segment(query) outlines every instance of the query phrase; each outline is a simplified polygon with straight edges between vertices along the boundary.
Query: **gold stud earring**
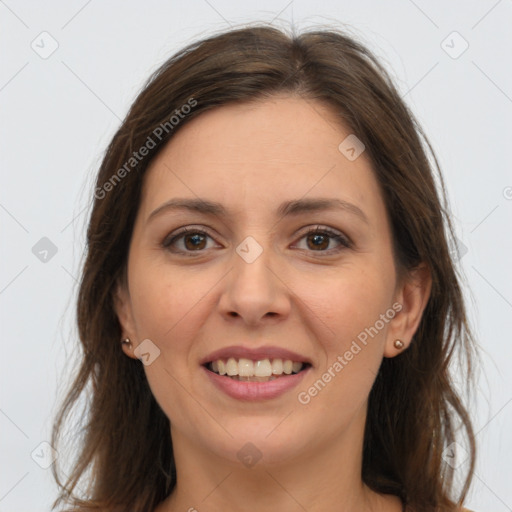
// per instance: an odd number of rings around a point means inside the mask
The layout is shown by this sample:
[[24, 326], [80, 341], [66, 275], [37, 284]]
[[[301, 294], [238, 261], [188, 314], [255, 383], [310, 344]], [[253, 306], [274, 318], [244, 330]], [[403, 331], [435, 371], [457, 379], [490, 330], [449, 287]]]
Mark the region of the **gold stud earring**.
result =
[[130, 346], [130, 349], [132, 344], [132, 343], [129, 338], [124, 338], [126, 339], [121, 340], [121, 344], [126, 344]]
[[398, 339], [394, 341], [394, 347], [399, 350], [400, 350], [404, 347], [404, 343], [400, 340]]

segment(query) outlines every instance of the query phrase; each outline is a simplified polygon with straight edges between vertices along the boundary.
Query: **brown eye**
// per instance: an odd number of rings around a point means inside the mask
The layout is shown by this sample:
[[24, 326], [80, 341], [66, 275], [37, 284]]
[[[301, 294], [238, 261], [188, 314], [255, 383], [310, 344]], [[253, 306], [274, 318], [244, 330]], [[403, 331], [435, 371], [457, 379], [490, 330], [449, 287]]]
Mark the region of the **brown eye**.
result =
[[184, 229], [179, 232], [166, 238], [162, 243], [162, 247], [172, 252], [180, 253], [184, 253], [184, 254], [196, 252], [200, 253], [207, 249], [208, 239], [213, 239], [210, 235], [204, 231], [200, 230]]
[[320, 249], [327, 249], [329, 245], [330, 241], [330, 238], [324, 234], [321, 234], [316, 233], [312, 234], [310, 234], [307, 238], [308, 242], [311, 242], [312, 245], [309, 247], [315, 249], [313, 250]]
[[185, 247], [189, 250], [196, 250], [204, 248], [205, 236], [199, 233], [195, 233], [193, 234], [186, 234], [183, 238]]
[[[350, 248], [352, 244], [348, 239], [340, 233], [332, 230], [329, 228], [322, 228], [318, 227], [305, 233], [300, 239], [306, 239], [306, 246], [305, 250], [323, 253], [330, 253], [337, 252], [345, 248]], [[329, 247], [333, 241], [337, 244], [337, 247]]]

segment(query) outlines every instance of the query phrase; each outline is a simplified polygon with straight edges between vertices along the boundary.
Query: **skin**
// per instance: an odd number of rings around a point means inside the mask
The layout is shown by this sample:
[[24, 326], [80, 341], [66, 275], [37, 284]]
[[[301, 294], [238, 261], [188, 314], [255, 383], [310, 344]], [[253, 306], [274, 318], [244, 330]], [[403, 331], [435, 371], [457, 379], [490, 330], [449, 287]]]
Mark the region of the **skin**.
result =
[[[375, 493], [361, 482], [362, 448], [367, 399], [383, 357], [394, 357], [406, 350], [419, 323], [430, 292], [431, 280], [425, 267], [398, 279], [392, 252], [391, 231], [381, 192], [365, 153], [351, 162], [337, 148], [349, 133], [325, 104], [296, 97], [277, 96], [262, 101], [220, 107], [197, 117], [179, 131], [148, 168], [130, 247], [126, 282], [119, 284], [115, 307], [125, 335], [134, 343], [122, 347], [128, 357], [136, 357], [133, 350], [145, 339], [151, 339], [161, 354], [144, 368], [154, 396], [169, 419], [178, 475], [176, 490], [156, 508], [157, 512], [184, 511], [303, 511], [348, 510], [399, 512], [402, 504], [397, 497]], [[247, 403], [227, 396], [212, 385], [200, 367], [200, 359], [217, 349], [240, 344], [258, 347], [269, 345], [287, 348], [311, 359], [313, 367], [297, 387], [272, 400]], [[396, 301], [402, 308], [307, 405], [298, 402], [297, 393], [308, 390], [365, 329], [373, 325]], [[283, 217], [275, 213], [282, 201], [314, 197], [343, 199], [359, 207], [367, 218], [367, 223], [351, 212], [333, 209]], [[148, 221], [149, 214], [171, 198], [198, 198], [221, 202], [230, 213], [224, 219], [187, 211], [167, 211]], [[195, 252], [193, 242], [182, 238], [174, 243], [175, 252], [162, 247], [163, 240], [183, 226], [210, 232]], [[328, 236], [318, 249], [305, 232], [318, 226], [337, 230], [353, 242], [347, 249]], [[264, 249], [260, 256], [249, 264], [234, 250], [249, 235]], [[254, 467], [243, 466], [236, 454], [250, 441], [263, 455]], [[398, 351], [392, 342], [400, 338], [406, 346]]]

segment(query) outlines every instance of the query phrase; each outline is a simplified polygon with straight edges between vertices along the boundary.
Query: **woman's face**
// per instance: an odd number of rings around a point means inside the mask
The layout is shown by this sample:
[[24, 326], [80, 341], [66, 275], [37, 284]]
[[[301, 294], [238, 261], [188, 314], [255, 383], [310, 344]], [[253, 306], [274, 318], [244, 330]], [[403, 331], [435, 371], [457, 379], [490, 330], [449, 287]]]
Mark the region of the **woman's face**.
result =
[[[351, 444], [362, 439], [367, 399], [383, 357], [393, 357], [401, 352], [392, 346], [399, 337], [407, 346], [417, 326], [426, 299], [397, 281], [390, 228], [383, 199], [365, 152], [341, 125], [332, 111], [322, 103], [284, 96], [255, 103], [224, 106], [198, 116], [178, 132], [148, 168], [129, 252], [127, 289], [120, 287], [117, 309], [125, 334], [134, 342], [135, 353], [124, 346], [127, 355], [141, 357], [154, 396], [170, 420], [173, 440], [237, 463], [260, 459], [268, 463], [309, 456], [337, 443], [341, 432], [352, 432]], [[163, 206], [178, 199], [181, 207]], [[205, 209], [194, 208], [200, 198]]]

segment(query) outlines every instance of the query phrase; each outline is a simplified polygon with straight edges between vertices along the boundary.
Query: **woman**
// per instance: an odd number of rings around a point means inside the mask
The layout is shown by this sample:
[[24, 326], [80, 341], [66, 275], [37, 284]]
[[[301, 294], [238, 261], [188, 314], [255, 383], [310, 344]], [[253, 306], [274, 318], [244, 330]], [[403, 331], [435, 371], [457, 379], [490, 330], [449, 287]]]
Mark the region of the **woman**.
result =
[[[308, 510], [373, 511], [460, 511], [470, 485], [476, 457], [472, 424], [453, 385], [447, 367], [455, 349], [467, 357], [469, 375], [474, 342], [467, 326], [463, 299], [449, 249], [450, 222], [435, 185], [434, 166], [429, 163], [425, 147], [431, 148], [387, 75], [369, 51], [348, 36], [333, 30], [290, 35], [266, 25], [225, 32], [187, 47], [167, 61], [148, 81], [110, 144], [98, 175], [77, 309], [83, 355], [80, 370], [55, 423], [53, 442], [56, 446], [65, 420], [82, 395], [87, 398], [86, 419], [72, 471], [64, 483], [54, 471], [63, 492], [54, 505], [68, 504], [75, 510], [128, 511], [132, 512]], [[467, 436], [465, 467], [456, 463], [455, 432], [460, 423]], [[456, 497], [452, 480], [463, 480], [464, 486]]]

